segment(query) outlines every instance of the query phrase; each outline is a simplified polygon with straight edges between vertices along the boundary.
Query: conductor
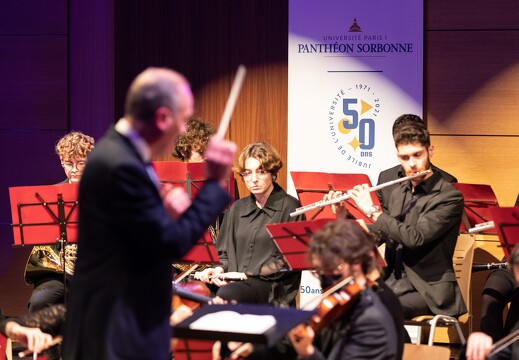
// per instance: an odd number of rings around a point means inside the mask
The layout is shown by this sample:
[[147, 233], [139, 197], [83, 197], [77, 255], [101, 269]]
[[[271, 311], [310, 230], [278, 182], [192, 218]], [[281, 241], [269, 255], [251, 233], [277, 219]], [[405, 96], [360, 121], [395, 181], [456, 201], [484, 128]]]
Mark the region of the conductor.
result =
[[153, 169], [149, 164], [152, 158], [170, 152], [176, 138], [185, 131], [186, 121], [193, 114], [194, 99], [188, 82], [181, 74], [166, 68], [148, 68], [136, 77], [127, 93], [124, 118], [120, 119], [98, 143], [85, 168], [79, 190], [79, 220], [78, 251], [75, 273], [70, 293], [67, 319], [65, 327], [63, 353], [63, 359], [164, 359], [168, 358], [171, 333], [169, 322], [171, 295], [171, 263], [183, 256], [229, 203], [230, 199], [223, 186], [229, 174], [236, 149], [235, 144], [215, 137], [210, 140], [205, 154], [208, 180], [192, 203], [184, 190], [160, 187]]

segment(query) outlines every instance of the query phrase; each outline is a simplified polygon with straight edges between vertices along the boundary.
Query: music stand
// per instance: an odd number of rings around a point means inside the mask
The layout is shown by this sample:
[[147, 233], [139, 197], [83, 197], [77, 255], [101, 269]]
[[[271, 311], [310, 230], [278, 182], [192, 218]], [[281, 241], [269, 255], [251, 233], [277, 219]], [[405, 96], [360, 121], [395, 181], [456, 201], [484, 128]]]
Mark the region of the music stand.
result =
[[283, 255], [290, 270], [304, 270], [313, 269], [313, 265], [308, 260], [308, 248], [311, 235], [317, 231], [323, 226], [334, 219], [321, 219], [295, 222], [289, 222], [273, 224], [267, 224], [266, 228], [279, 250]]
[[519, 243], [519, 205], [514, 207], [490, 207], [490, 213], [493, 219], [497, 233], [503, 248], [506, 259], [509, 260], [510, 254], [515, 246]]
[[[460, 225], [460, 233], [466, 232], [478, 224], [488, 222], [493, 220], [491, 209], [499, 206], [497, 199], [490, 185], [478, 184], [454, 183], [451, 184], [462, 193], [464, 198], [464, 215], [463, 220]], [[481, 233], [492, 234], [496, 234], [496, 230], [491, 228], [483, 231]]]
[[[233, 304], [218, 305], [204, 306], [194, 313], [194, 315], [174, 326], [174, 337], [201, 340], [211, 340], [247, 342], [271, 346], [278, 342], [286, 333], [296, 326], [309, 320], [316, 311], [307, 311], [290, 308], [280, 308], [267, 305]], [[230, 326], [231, 322], [223, 324], [219, 323], [217, 327], [205, 329], [195, 329], [191, 327], [194, 322], [207, 315], [224, 312], [231, 311], [236, 313], [238, 320], [241, 315], [269, 315], [274, 317], [276, 321], [274, 325], [262, 332], [250, 332], [251, 324], [244, 321], [238, 321]]]
[[[306, 221], [279, 223], [277, 224], [267, 224], [266, 228], [288, 265], [290, 270], [311, 270], [315, 267], [308, 261], [308, 249], [310, 238], [314, 233], [320, 229], [327, 223], [331, 221], [335, 221], [335, 219], [319, 219]], [[377, 261], [381, 267], [386, 267], [388, 264], [375, 246]], [[347, 220], [351, 222], [356, 220]]]
[[[371, 188], [371, 183], [369, 177], [364, 174], [346, 174], [313, 172], [301, 172], [291, 171], [291, 175], [301, 204], [305, 206], [322, 200], [324, 195], [331, 190], [339, 190], [343, 192], [352, 189], [355, 185], [366, 184]], [[346, 208], [353, 218], [358, 219], [362, 219], [368, 224], [373, 223], [373, 219], [369, 218], [358, 208], [353, 200], [346, 200], [345, 203]], [[319, 219], [327, 219], [335, 217], [329, 206], [314, 210], [312, 216], [307, 216], [310, 220]], [[371, 195], [374, 204], [380, 205], [379, 199], [373, 191]]]
[[57, 241], [64, 245], [68, 242], [77, 242], [78, 206], [77, 196], [78, 190], [78, 185], [73, 183], [54, 185], [13, 187], [9, 188], [11, 207], [12, 223], [14, 238], [14, 246], [37, 245], [55, 245]]
[[[190, 198], [194, 199], [207, 179], [205, 167], [205, 163], [190, 163], [174, 161], [159, 161], [153, 162], [153, 166], [161, 183], [170, 183], [176, 186], [183, 186]], [[215, 264], [219, 262], [213, 238], [215, 234], [211, 235], [210, 231], [206, 231], [202, 237], [194, 244], [192, 248], [178, 263], [184, 263]], [[227, 181], [227, 193], [233, 198], [235, 193], [234, 184], [234, 176], [231, 172]], [[217, 224], [215, 232], [218, 230], [218, 222]]]
[[203, 340], [195, 340], [193, 339], [177, 338], [173, 349], [174, 359], [177, 360], [204, 360], [212, 358], [212, 348], [215, 341]]
[[60, 253], [60, 261], [63, 267], [63, 280], [66, 284], [67, 271], [65, 257], [65, 245], [77, 242], [78, 218], [78, 183], [53, 185], [13, 187], [9, 188], [11, 207], [13, 233], [14, 237], [14, 246], [39, 245], [59, 245]]

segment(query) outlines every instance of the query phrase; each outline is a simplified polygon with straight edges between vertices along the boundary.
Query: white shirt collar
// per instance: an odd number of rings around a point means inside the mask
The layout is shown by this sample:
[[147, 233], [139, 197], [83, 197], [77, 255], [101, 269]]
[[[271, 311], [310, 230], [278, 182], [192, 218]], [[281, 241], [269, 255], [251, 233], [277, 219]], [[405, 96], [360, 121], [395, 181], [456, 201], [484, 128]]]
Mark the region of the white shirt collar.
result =
[[124, 118], [118, 120], [115, 126], [115, 130], [122, 135], [129, 139], [134, 146], [144, 162], [148, 164], [151, 160], [151, 149], [145, 139], [141, 137], [139, 133], [134, 129], [129, 121]]

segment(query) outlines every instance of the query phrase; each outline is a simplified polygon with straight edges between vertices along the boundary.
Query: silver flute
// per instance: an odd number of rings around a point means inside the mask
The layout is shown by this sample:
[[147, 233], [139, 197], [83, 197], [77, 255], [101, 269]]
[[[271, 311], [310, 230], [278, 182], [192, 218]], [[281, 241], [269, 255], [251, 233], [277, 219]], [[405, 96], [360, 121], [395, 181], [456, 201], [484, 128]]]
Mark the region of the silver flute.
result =
[[[293, 217], [307, 212], [316, 209], [341, 202], [351, 198], [351, 195], [345, 194], [336, 198], [328, 200], [322, 200], [296, 209], [294, 212], [290, 213], [290, 216]], [[369, 188], [369, 192], [373, 192], [392, 185], [409, 180], [427, 175], [427, 174], [431, 173], [431, 170], [425, 170], [425, 171], [409, 175], [410, 176], [400, 178]]]

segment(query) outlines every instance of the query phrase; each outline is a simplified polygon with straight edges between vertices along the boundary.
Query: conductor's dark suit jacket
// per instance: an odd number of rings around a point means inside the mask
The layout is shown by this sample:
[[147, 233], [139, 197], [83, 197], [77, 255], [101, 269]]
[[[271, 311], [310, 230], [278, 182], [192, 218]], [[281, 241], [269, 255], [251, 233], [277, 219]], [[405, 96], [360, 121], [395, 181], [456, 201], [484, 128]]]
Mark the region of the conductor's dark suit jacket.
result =
[[81, 180], [79, 191], [79, 222], [78, 255], [69, 299], [63, 351], [63, 359], [168, 359], [171, 332], [169, 321], [172, 279], [171, 262], [183, 256], [229, 203], [230, 198], [215, 181], [208, 181], [198, 194], [191, 207], [177, 220], [172, 220], [165, 211], [156, 182], [149, 176], [149, 170], [132, 144], [128, 139], [112, 129], [96, 146], [90, 157]]
[[387, 200], [387, 210], [380, 215], [375, 223], [370, 226], [371, 230], [378, 231], [383, 238], [387, 240], [386, 259], [388, 263], [387, 274], [393, 272], [393, 253], [399, 243], [403, 245], [403, 267], [412, 285], [424, 299], [433, 313], [454, 316], [466, 313], [466, 308], [454, 273], [452, 259], [459, 232], [459, 228], [463, 209], [463, 195], [436, 172], [427, 180], [432, 185], [427, 193], [418, 199], [414, 208], [408, 215], [410, 219], [405, 223], [397, 220], [402, 212], [405, 197], [406, 183], [396, 184]]

